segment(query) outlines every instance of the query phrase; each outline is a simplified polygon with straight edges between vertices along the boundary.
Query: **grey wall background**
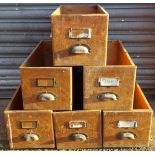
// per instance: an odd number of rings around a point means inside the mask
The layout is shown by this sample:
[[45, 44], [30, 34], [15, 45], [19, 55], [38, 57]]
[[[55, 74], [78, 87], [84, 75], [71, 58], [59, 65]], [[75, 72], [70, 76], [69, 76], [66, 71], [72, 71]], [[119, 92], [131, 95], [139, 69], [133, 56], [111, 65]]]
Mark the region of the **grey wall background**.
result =
[[[40, 40], [46, 39], [50, 39], [50, 14], [60, 5], [52, 4], [0, 4], [0, 98], [10, 98], [12, 94], [15, 90], [19, 82], [20, 84], [18, 67], [28, 55]], [[122, 40], [129, 53], [133, 59], [136, 65], [138, 65], [137, 79], [140, 84], [145, 92], [146, 95], [151, 95], [155, 94], [155, 4], [102, 4], [103, 7], [108, 11], [110, 15], [109, 34], [109, 39], [115, 39]]]

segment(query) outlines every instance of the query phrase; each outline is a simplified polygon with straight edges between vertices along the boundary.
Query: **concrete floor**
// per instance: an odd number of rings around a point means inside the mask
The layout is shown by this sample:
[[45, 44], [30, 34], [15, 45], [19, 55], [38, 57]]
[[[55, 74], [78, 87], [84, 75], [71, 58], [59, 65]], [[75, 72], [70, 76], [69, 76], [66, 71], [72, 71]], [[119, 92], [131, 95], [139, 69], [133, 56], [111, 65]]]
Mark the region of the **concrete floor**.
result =
[[[9, 148], [7, 138], [4, 122], [4, 117], [3, 112], [7, 105], [9, 101], [10, 100], [0, 100], [0, 150], [9, 150]], [[78, 149], [81, 150], [90, 150], [94, 151], [93, 150], [97, 151], [104, 150], [108, 150], [112, 151], [119, 150], [126, 150], [145, 151], [149, 150], [151, 151], [155, 151], [155, 115], [154, 113], [153, 119], [152, 130], [150, 142], [150, 146], [147, 148], [148, 147], [134, 148], [118, 148], [112, 149], [114, 148], [97, 149]], [[150, 103], [154, 111], [155, 114], [155, 100], [150, 100]], [[48, 149], [43, 149], [46, 150]]]

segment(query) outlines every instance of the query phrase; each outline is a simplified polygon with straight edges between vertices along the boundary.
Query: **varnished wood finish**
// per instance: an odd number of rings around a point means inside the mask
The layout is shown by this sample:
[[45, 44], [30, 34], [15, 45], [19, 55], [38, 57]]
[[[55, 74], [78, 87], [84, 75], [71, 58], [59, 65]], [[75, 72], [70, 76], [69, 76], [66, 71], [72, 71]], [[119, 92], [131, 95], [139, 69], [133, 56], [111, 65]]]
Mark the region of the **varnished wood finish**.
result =
[[[20, 67], [21, 82], [22, 88], [23, 101], [24, 109], [42, 109], [61, 110], [71, 110], [72, 108], [72, 68], [70, 67], [52, 67], [51, 47], [51, 43], [47, 41], [41, 41], [25, 61]], [[53, 101], [40, 101], [38, 96], [42, 93], [47, 93], [51, 93], [55, 96], [55, 100]]]
[[[52, 111], [50, 110], [23, 110], [22, 103], [22, 99], [21, 88], [19, 87], [16, 91], [12, 99], [7, 107], [4, 112], [6, 125], [7, 132], [9, 144], [11, 149], [15, 149], [32, 148], [54, 148], [55, 146], [55, 141], [54, 137], [53, 124]], [[30, 134], [28, 133], [35, 134], [39, 137], [39, 141], [24, 141], [21, 137], [25, 134]], [[21, 125], [22, 121], [27, 127], [23, 126], [23, 129]], [[36, 121], [37, 122], [39, 126], [34, 126]], [[28, 122], [34, 122], [33, 126], [29, 126], [32, 124]]]
[[[62, 6], [57, 9], [56, 10], [51, 16], [52, 30], [51, 28], [52, 34], [52, 48], [54, 61], [54, 66], [73, 66], [92, 65], [96, 65], [105, 66], [106, 64], [107, 50], [108, 28], [108, 24], [109, 16], [107, 12], [99, 5], [81, 5], [83, 6], [77, 5], [65, 5], [67, 6]], [[69, 30], [70, 28], [77, 29], [88, 29], [86, 28], [92, 29], [92, 36], [91, 38], [81, 39], [74, 39], [69, 38]], [[74, 45], [78, 45], [84, 44], [87, 45], [91, 49], [89, 54], [70, 54], [69, 49]]]
[[[94, 109], [113, 110], [132, 110], [133, 106], [134, 93], [136, 74], [136, 67], [132, 61], [126, 50], [123, 46], [119, 41], [113, 41], [115, 40], [111, 41], [108, 41], [108, 55], [107, 66], [84, 66], [84, 76], [83, 74], [84, 84], [83, 88], [84, 96], [84, 109]], [[116, 78], [120, 80], [120, 82], [119, 86], [113, 87], [99, 87], [98, 80], [98, 78]], [[106, 92], [114, 93], [118, 96], [118, 100], [115, 101], [111, 100], [105, 100], [101, 101], [96, 97], [101, 93], [108, 93]]]
[[[135, 91], [134, 109], [131, 111], [126, 111], [128, 112], [122, 111], [104, 111], [103, 114], [103, 146], [106, 147], [138, 147], [149, 146], [150, 133], [152, 120], [152, 110], [141, 89], [138, 84], [137, 86], [136, 84]], [[118, 128], [117, 125], [118, 121], [130, 121], [132, 120], [137, 122], [137, 127], [135, 128]], [[134, 140], [128, 139], [123, 140], [119, 140], [118, 137], [117, 137], [120, 132], [132, 132], [136, 136]]]
[[[101, 111], [96, 111], [91, 110], [93, 111], [81, 111], [63, 112], [54, 112], [54, 122], [56, 141], [56, 145], [57, 149], [66, 149], [85, 148], [97, 148], [102, 147], [102, 143], [101, 120]], [[76, 122], [86, 122], [86, 127], [84, 128], [77, 129], [73, 128], [69, 128], [69, 123], [73, 121]], [[86, 141], [74, 141], [71, 139], [71, 135], [77, 133], [78, 133], [86, 135], [87, 139]]]

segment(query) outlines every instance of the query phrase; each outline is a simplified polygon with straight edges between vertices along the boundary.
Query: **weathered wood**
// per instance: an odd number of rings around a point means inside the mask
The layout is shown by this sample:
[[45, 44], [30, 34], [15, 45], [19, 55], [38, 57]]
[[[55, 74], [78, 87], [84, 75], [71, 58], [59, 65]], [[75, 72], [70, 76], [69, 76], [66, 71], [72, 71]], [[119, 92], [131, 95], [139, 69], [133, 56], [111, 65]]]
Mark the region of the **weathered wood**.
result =
[[[88, 149], [91, 150], [105, 150], [109, 151], [110, 149], [110, 151], [117, 150], [115, 151], [122, 150], [134, 150], [138, 151], [139, 149], [139, 151], [143, 150], [147, 151], [145, 150], [155, 150], [155, 118], [153, 115], [152, 125], [151, 136], [150, 143], [149, 147], [144, 147], [132, 148], [134, 147], [128, 148], [108, 148], [92, 149]], [[1, 114], [0, 119], [1, 128], [0, 129], [1, 133], [0, 131], [0, 149], [3, 150], [9, 150], [8, 142], [6, 132], [5, 134], [4, 119], [3, 114], [4, 108], [2, 107], [0, 107]], [[8, 104], [8, 100], [0, 100], [0, 103], [2, 103], [6, 105]], [[154, 105], [155, 101], [154, 99], [153, 101], [150, 97], [148, 101], [152, 104], [150, 105]], [[51, 151], [54, 149], [47, 149]], [[152, 107], [154, 111], [155, 108], [153, 107]], [[84, 150], [89, 150], [87, 149], [81, 149]], [[43, 150], [42, 148], [41, 150]]]
[[[103, 114], [103, 146], [106, 147], [138, 147], [149, 146], [150, 134], [151, 131], [152, 117], [153, 112], [141, 89], [140, 89], [139, 85], [136, 85], [135, 89], [135, 93], [134, 108], [132, 111], [126, 111], [128, 112], [122, 111], [104, 111]], [[137, 122], [137, 125], [136, 126], [132, 128], [128, 127], [127, 128], [119, 127], [118, 126], [118, 122], [121, 121], [133, 121]], [[135, 139], [128, 139], [130, 138], [124, 139], [118, 139], [120, 138], [119, 135], [121, 133], [132, 133], [135, 137]]]
[[[80, 111], [60, 112], [54, 112], [54, 124], [56, 140], [56, 145], [57, 149], [67, 149], [86, 148], [98, 148], [102, 147], [102, 134], [101, 130], [102, 126], [101, 119], [101, 111], [97, 110], [96, 111], [90, 110], [92, 111]], [[76, 134], [81, 134], [87, 139], [81, 139], [81, 141], [77, 139], [73, 139], [75, 135]]]
[[[54, 148], [55, 146], [54, 132], [53, 129], [52, 110], [28, 110], [30, 111], [23, 110], [22, 103], [22, 99], [21, 88], [19, 87], [16, 91], [12, 99], [7, 107], [4, 112], [5, 119], [7, 132], [9, 144], [11, 149], [33, 148]], [[35, 135], [34, 137], [26, 139], [25, 135]]]
[[[93, 65], [98, 65], [105, 66], [106, 64], [107, 49], [108, 27], [109, 14], [102, 8], [98, 4], [97, 6], [93, 5], [82, 6], [78, 5], [73, 5], [71, 6], [62, 6], [57, 9], [56, 10], [51, 16], [51, 20], [52, 26], [51, 30], [52, 32], [52, 44], [53, 58], [54, 58], [53, 62], [55, 66], [72, 66]], [[72, 48], [77, 45], [82, 46], [83, 46], [89, 50], [85, 53], [81, 48], [81, 51], [72, 52]]]
[[72, 68], [70, 67], [52, 67], [52, 58], [51, 47], [51, 43], [47, 41], [41, 41], [28, 57], [25, 61], [20, 67], [21, 82], [22, 88], [23, 101], [24, 109], [42, 109], [61, 110], [71, 110], [72, 108]]
[[[123, 46], [119, 41], [114, 41], [114, 40], [108, 42], [108, 51], [107, 66], [84, 66], [84, 71], [83, 75], [84, 83], [83, 89], [84, 99], [84, 109], [94, 109], [113, 110], [132, 110], [133, 107], [134, 91], [136, 76], [136, 67], [128, 54], [126, 50]], [[98, 98], [101, 93], [105, 93], [105, 96], [110, 94], [112, 98], [108, 98], [102, 99], [102, 100]], [[105, 80], [103, 86], [100, 86], [99, 82], [99, 78], [103, 78]], [[113, 85], [113, 81], [118, 82]], [[111, 80], [112, 82], [108, 82]], [[107, 85], [105, 84], [109, 84], [109, 86]]]

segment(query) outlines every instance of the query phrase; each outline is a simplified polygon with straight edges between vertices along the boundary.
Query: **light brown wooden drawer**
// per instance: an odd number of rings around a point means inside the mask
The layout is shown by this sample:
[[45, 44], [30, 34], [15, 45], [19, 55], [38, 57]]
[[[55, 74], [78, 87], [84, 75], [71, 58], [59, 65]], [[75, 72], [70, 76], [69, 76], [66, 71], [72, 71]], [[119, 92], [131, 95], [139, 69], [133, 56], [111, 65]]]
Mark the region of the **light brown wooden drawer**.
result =
[[101, 111], [97, 110], [93, 110], [89, 111], [82, 111], [62, 112], [54, 112], [54, 124], [56, 140], [56, 145], [57, 149], [67, 149], [86, 148], [98, 148], [102, 147], [102, 143], [101, 120]]
[[120, 42], [118, 41], [112, 40], [114, 41], [108, 41], [108, 59], [107, 66], [84, 66], [83, 77], [84, 81], [83, 85], [84, 103], [84, 109], [94, 109], [113, 110], [132, 110], [133, 106], [134, 93], [136, 74], [136, 67], [128, 54], [126, 50]]
[[12, 149], [34, 148], [54, 148], [55, 146], [55, 141], [54, 137], [53, 124], [52, 111], [50, 110], [23, 110], [22, 103], [22, 99], [21, 88], [19, 87], [16, 91], [12, 99], [7, 107], [4, 112], [6, 126], [8, 139], [11, 150]]
[[104, 111], [103, 114], [103, 141], [103, 146], [106, 147], [138, 147], [149, 146], [150, 135], [152, 119], [152, 115], [153, 113], [151, 108], [142, 91], [138, 84], [137, 86], [136, 84], [135, 92], [134, 109], [131, 111], [126, 111], [128, 112], [122, 111]]
[[105, 66], [106, 64], [107, 49], [108, 29], [109, 14], [99, 5], [63, 5], [65, 6], [61, 6], [54, 11], [55, 12], [51, 14], [51, 21], [52, 29], [51, 27], [52, 35], [52, 44], [53, 58], [54, 66], [73, 66], [94, 65], [98, 65]]
[[24, 109], [41, 109], [62, 110], [71, 110], [72, 108], [72, 68], [70, 67], [53, 67], [52, 65], [51, 52], [51, 47], [50, 49], [51, 44], [47, 41], [41, 41], [37, 46], [32, 52], [26, 60], [20, 67], [21, 83], [22, 87], [23, 103]]

